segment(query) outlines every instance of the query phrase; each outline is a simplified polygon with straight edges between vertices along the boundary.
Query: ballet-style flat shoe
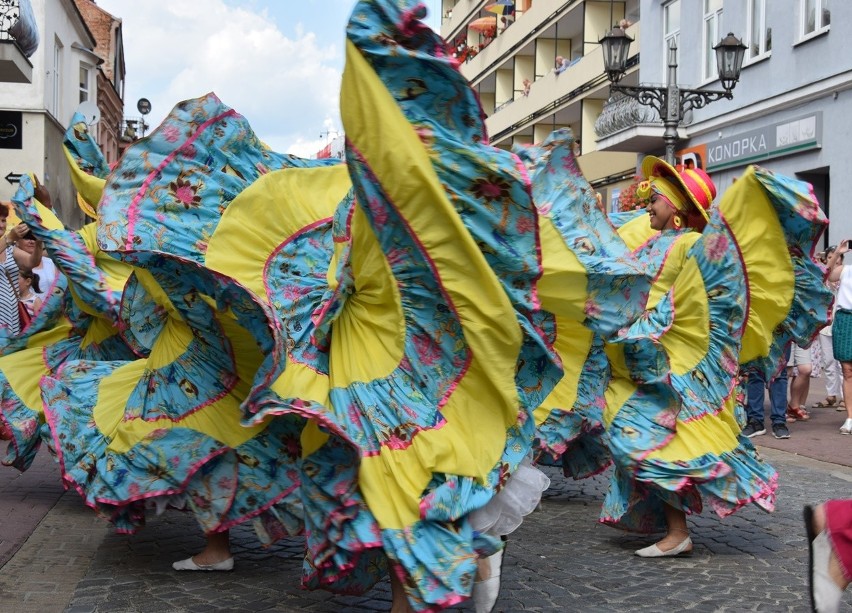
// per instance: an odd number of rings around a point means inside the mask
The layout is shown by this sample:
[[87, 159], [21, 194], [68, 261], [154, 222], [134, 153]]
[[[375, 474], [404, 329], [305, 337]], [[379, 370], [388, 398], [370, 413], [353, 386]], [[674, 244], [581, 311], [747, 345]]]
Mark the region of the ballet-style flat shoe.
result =
[[814, 527], [814, 508], [806, 504], [804, 508], [804, 519], [809, 548], [809, 591], [811, 608], [818, 613], [834, 613], [838, 611], [843, 597], [843, 591], [830, 576], [829, 565], [831, 546], [825, 531], [816, 534]]
[[234, 566], [234, 561], [233, 556], [227, 559], [213, 564], [206, 565], [198, 564], [197, 564], [192, 557], [173, 563], [173, 569], [179, 571], [231, 571]]
[[501, 584], [500, 579], [502, 561], [504, 550], [501, 550], [485, 559], [490, 569], [490, 574], [488, 579], [474, 581], [472, 593], [476, 613], [490, 613], [494, 607], [498, 598]]
[[673, 548], [667, 551], [662, 550], [655, 544], [635, 551], [635, 555], [640, 557], [647, 558], [672, 557], [690, 555], [692, 552], [692, 543], [691, 539], [688, 535], [683, 541]]
[[836, 613], [839, 609], [843, 596], [843, 592], [830, 576], [829, 569], [829, 562], [831, 551], [831, 545], [825, 531], [819, 533], [811, 543], [812, 558], [810, 584], [811, 596], [814, 610], [820, 613]]

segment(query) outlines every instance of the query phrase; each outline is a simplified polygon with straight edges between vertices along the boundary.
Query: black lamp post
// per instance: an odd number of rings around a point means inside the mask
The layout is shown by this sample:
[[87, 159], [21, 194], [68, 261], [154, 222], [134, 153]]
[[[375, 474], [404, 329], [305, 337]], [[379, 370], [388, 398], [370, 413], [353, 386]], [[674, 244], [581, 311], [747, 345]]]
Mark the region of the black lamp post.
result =
[[732, 91], [739, 79], [746, 46], [731, 33], [713, 47], [716, 53], [719, 78], [724, 91], [703, 90], [680, 88], [677, 84], [677, 45], [673, 38], [669, 45], [666, 87], [657, 87], [644, 85], [632, 86], [617, 85], [626, 70], [629, 46], [633, 40], [618, 26], [598, 41], [602, 44], [606, 74], [611, 83], [611, 91], [617, 91], [637, 100], [640, 104], [656, 108], [665, 128], [663, 139], [666, 147], [665, 160], [671, 164], [675, 163], [675, 146], [678, 139], [677, 128], [686, 110], [701, 108], [714, 101], [724, 98], [729, 99], [733, 97]]

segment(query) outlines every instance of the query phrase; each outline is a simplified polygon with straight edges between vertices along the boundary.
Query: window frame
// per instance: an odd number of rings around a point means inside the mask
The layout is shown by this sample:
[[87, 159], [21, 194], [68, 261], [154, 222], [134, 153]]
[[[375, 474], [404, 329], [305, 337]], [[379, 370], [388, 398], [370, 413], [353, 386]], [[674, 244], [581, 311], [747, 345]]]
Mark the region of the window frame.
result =
[[54, 41], [53, 58], [53, 67], [51, 79], [53, 89], [51, 97], [52, 107], [51, 111], [57, 119], [61, 116], [61, 108], [62, 104], [61, 95], [62, 89], [64, 62], [64, 45], [57, 37]]
[[[702, 25], [702, 37], [703, 41], [702, 50], [701, 66], [702, 83], [706, 83], [718, 80], [718, 68], [716, 65], [716, 60], [715, 51], [713, 47], [722, 37], [722, 30], [721, 23], [724, 12], [724, 0], [721, 0], [718, 8], [706, 13], [709, 0], [703, 0], [702, 7], [703, 14]], [[708, 22], [713, 22], [714, 30], [714, 34], [713, 38], [708, 40]]]
[[829, 0], [811, 0], [814, 4], [814, 13], [815, 17], [813, 30], [809, 32], [806, 31], [807, 23], [807, 2], [810, 0], [800, 0], [799, 5], [799, 43], [822, 35], [830, 30], [830, 17], [828, 23], [822, 23], [824, 11], [828, 10]]
[[[767, 28], [766, 0], [749, 0], [747, 12], [747, 37], [748, 35], [746, 55], [744, 63], [748, 64], [762, 60], [770, 56], [772, 49], [767, 45], [771, 45], [771, 28]], [[752, 48], [755, 42], [752, 38], [755, 29], [754, 25], [754, 9], [755, 3], [759, 3], [761, 8], [761, 17], [758, 30], [759, 34], [759, 39], [757, 42], [758, 53], [752, 54]]]
[[[79, 82], [79, 103], [91, 100], [91, 86], [92, 66], [84, 62], [80, 62], [79, 67], [80, 75], [78, 80]], [[84, 70], [86, 74], [85, 83], [83, 83], [83, 74]]]
[[[668, 52], [671, 39], [675, 40], [677, 46], [676, 59], [679, 66], [681, 53], [680, 44], [681, 22], [681, 11], [682, 7], [681, 0], [671, 0], [662, 6], [663, 24], [662, 71], [663, 79], [667, 78], [668, 64]], [[677, 4], [678, 9], [678, 27], [670, 31], [667, 30], [668, 14], [669, 9]]]

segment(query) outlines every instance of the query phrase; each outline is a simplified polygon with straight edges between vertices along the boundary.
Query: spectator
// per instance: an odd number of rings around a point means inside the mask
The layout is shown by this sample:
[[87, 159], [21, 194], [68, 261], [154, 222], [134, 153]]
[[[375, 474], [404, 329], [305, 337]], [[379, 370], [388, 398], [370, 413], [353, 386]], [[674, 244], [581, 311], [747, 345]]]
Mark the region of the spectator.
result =
[[34, 264], [40, 263], [40, 254], [30, 253], [18, 247], [17, 243], [28, 230], [27, 225], [19, 224], [6, 232], [7, 218], [11, 208], [10, 203], [0, 203], [0, 267], [2, 271], [0, 275], [0, 326], [8, 328], [11, 334], [18, 335], [22, 327], [18, 314], [18, 299], [17, 294], [19, 270], [25, 268], [32, 269]]
[[531, 81], [527, 78], [526, 77], [523, 81], [523, 86], [522, 95], [525, 96], [525, 97], [529, 95], [531, 87]]
[[[822, 369], [825, 374], [826, 386], [826, 398], [813, 404], [813, 408], [829, 408], [834, 407], [839, 411], [844, 411], [841, 381], [842, 375], [840, 364], [834, 357], [832, 345], [832, 323], [820, 330], [818, 341], [822, 357], [821, 363]], [[826, 265], [830, 254], [835, 250], [836, 246], [832, 246], [817, 256], [819, 261]], [[836, 298], [838, 283], [828, 282], [834, 292]], [[842, 266], [842, 256], [836, 261], [835, 266]]]
[[37, 294], [41, 292], [39, 285], [39, 275], [27, 269], [22, 269], [19, 274], [19, 300], [24, 306], [30, 318], [33, 318], [41, 307], [42, 301]]
[[557, 75], [560, 74], [566, 70], [570, 64], [570, 62], [562, 56], [557, 56], [555, 59], [555, 69], [554, 71]]
[[[764, 422], [764, 403], [766, 382], [762, 374], [755, 371], [748, 372], [746, 412], [747, 416], [747, 423], [741, 434], [749, 438], [766, 434]], [[782, 368], [778, 376], [769, 382], [770, 414], [773, 436], [778, 439], [789, 439], [790, 435], [786, 422], [787, 392], [787, 368]], [[784, 357], [785, 363], [789, 358], [789, 347]]]
[[37, 296], [43, 301], [52, 289], [55, 283], [59, 273], [54, 263], [50, 258], [43, 254], [43, 245], [41, 241], [37, 241], [29, 228], [24, 227], [27, 232], [19, 239], [18, 244], [21, 250], [30, 256], [32, 262], [38, 261], [38, 264], [26, 267], [38, 275], [40, 282], [39, 284], [40, 290], [36, 290]]
[[[850, 241], [845, 239], [828, 258], [827, 265], [829, 271], [828, 282], [839, 282], [835, 304], [836, 312], [832, 330], [832, 340], [833, 354], [841, 365], [843, 380], [842, 385], [844, 398], [849, 400], [852, 389], [852, 266], [844, 264], [838, 265], [840, 258], [850, 250]], [[846, 418], [840, 429], [841, 434], [852, 434], [852, 401], [846, 403]]]
[[789, 401], [787, 407], [786, 418], [788, 422], [801, 421], [806, 421], [810, 419], [806, 406], [807, 397], [810, 385], [810, 377], [812, 370], [811, 350], [793, 344], [790, 358], [787, 365], [790, 382]]

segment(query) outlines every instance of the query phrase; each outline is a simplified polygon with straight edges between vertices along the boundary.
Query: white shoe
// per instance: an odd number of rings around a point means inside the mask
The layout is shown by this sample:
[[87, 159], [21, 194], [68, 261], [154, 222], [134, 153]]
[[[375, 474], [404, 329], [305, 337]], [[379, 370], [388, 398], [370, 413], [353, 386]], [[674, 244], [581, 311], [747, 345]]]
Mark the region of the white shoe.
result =
[[227, 559], [213, 564], [207, 565], [197, 564], [192, 557], [173, 563], [173, 569], [177, 571], [232, 571], [234, 564], [233, 556]]
[[843, 596], [843, 591], [836, 584], [829, 574], [829, 562], [831, 551], [831, 546], [825, 531], [818, 534], [811, 544], [811, 576], [810, 586], [814, 608], [819, 613], [837, 613]]
[[688, 535], [684, 540], [672, 549], [665, 551], [662, 550], [655, 544], [636, 551], [634, 555], [645, 558], [672, 557], [682, 555], [689, 555], [692, 551], [692, 543], [691, 539]]
[[489, 566], [490, 570], [489, 578], [479, 581], [474, 582], [472, 593], [476, 613], [490, 613], [494, 607], [498, 598], [500, 589], [500, 576], [504, 549], [501, 550], [485, 559]]
[[848, 434], [852, 434], [852, 418], [847, 418], [844, 422], [840, 429], [840, 433], [848, 435]]

